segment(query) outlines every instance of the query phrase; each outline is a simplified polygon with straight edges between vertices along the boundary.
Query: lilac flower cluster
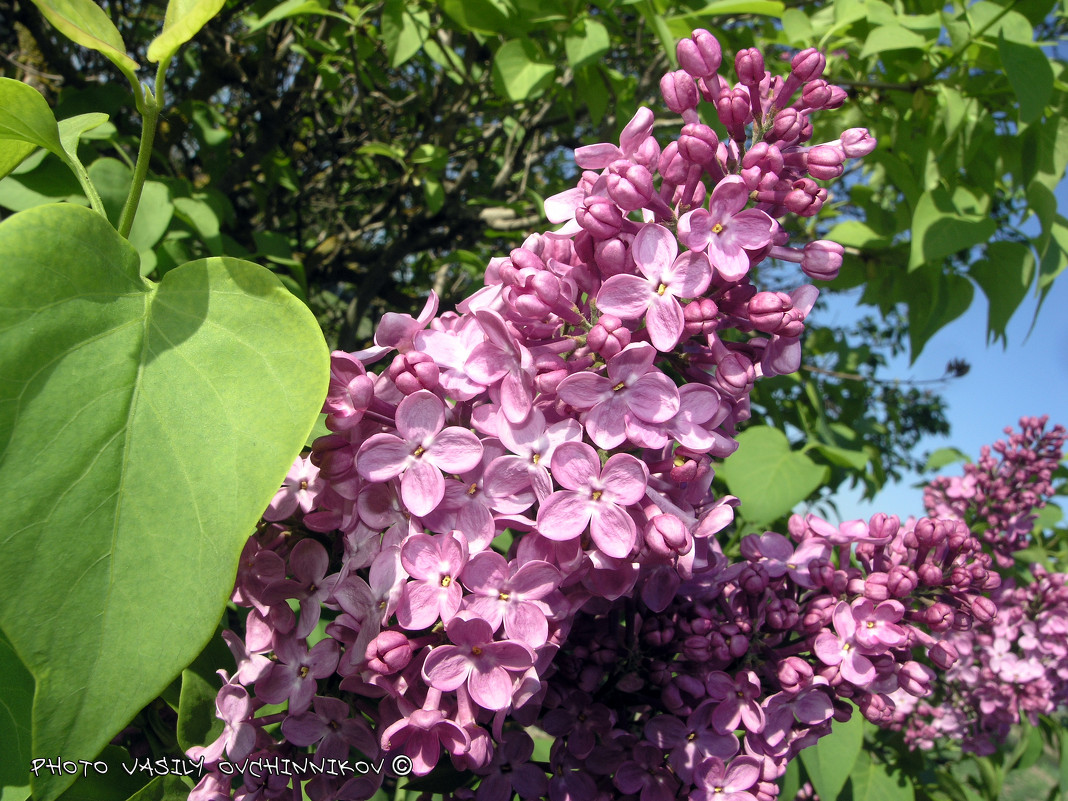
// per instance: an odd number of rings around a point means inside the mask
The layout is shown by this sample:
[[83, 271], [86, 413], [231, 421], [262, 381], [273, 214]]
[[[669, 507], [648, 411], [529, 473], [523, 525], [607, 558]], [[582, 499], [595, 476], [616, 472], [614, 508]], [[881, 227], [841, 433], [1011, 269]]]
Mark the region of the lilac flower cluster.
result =
[[[985, 755], [993, 754], [1007, 739], [1011, 727], [1026, 717], [1035, 726], [1041, 713], [1047, 715], [1068, 706], [1068, 574], [1047, 572], [1041, 565], [1032, 565], [1025, 581], [1008, 578], [991, 597], [999, 611], [991, 625], [951, 633], [944, 646], [960, 656], [938, 685], [938, 693], [926, 700], [899, 697], [893, 725], [903, 729], [909, 746], [931, 749], [938, 740], [957, 740], [965, 751]], [[982, 528], [986, 524], [983, 536], [996, 555], [1003, 570], [1014, 552], [1029, 545], [1035, 510], [1043, 507], [1054, 492], [1052, 477], [1061, 459], [1066, 429], [1058, 425], [1046, 431], [1048, 417], [1020, 419], [1020, 432], [1005, 428], [1010, 439], [983, 447], [978, 465], [966, 464], [963, 478], [936, 477], [924, 491], [928, 509]]]
[[1042, 509], [1052, 492], [1052, 477], [1061, 457], [1067, 431], [1059, 424], [1047, 431], [1048, 416], [1021, 418], [1019, 433], [1008, 427], [1004, 430], [1010, 439], [996, 441], [993, 446], [983, 446], [978, 463], [965, 465], [963, 477], [937, 477], [924, 490], [924, 504], [929, 514], [968, 520], [992, 548], [1001, 567], [1013, 565], [1012, 553], [1028, 546], [1036, 511]]
[[[666, 105], [684, 121], [679, 137], [662, 148], [653, 135], [653, 112], [640, 109], [616, 143], [578, 148], [579, 186], [545, 201], [548, 218], [561, 226], [490, 262], [483, 287], [451, 313], [438, 314], [433, 295], [419, 316], [386, 314], [370, 349], [333, 355], [325, 435], [296, 464], [241, 558], [233, 600], [248, 611], [244, 635], [225, 634], [238, 666], [217, 697], [224, 730], [214, 743], [190, 751], [210, 766], [193, 799], [299, 797], [287, 778], [246, 776], [237, 789], [216, 767], [222, 759], [291, 756], [313, 748], [316, 758], [408, 756], [415, 774], [427, 775], [447, 753], [456, 768], [480, 777], [476, 788], [455, 791], [482, 801], [512, 798], [767, 799], [788, 759], [828, 731], [831, 718], [849, 715], [848, 697], [873, 721], [892, 719], [894, 691], [928, 694], [933, 674], [917, 657], [948, 667], [955, 656], [944, 635], [994, 615], [985, 593], [997, 584], [977, 541], [960, 525], [927, 520], [905, 525], [884, 516], [836, 527], [814, 517], [792, 519], [789, 538], [770, 532], [743, 540], [741, 561], [729, 562], [715, 536], [731, 523], [737, 498], [712, 496], [713, 461], [733, 453], [755, 379], [798, 369], [804, 322], [819, 291], [806, 284], [789, 293], [757, 290], [752, 268], [767, 258], [798, 262], [809, 277], [832, 279], [841, 263], [842, 247], [826, 241], [792, 249], [780, 217], [817, 214], [846, 158], [865, 155], [876, 145], [864, 130], [848, 130], [836, 141], [809, 146], [811, 113], [840, 106], [846, 93], [822, 80], [825, 58], [812, 48], [794, 56], [788, 76], [771, 76], [753, 48], [736, 55], [736, 86], [720, 77], [721, 47], [705, 30], [678, 44], [679, 69], [660, 83]], [[316, 774], [302, 790], [313, 799], [368, 799], [383, 780], [381, 772], [347, 778]], [[556, 737], [548, 772], [530, 761], [532, 724]], [[728, 135], [723, 141], [696, 113], [700, 102], [710, 103]], [[377, 373], [366, 369], [388, 355], [391, 361]]]

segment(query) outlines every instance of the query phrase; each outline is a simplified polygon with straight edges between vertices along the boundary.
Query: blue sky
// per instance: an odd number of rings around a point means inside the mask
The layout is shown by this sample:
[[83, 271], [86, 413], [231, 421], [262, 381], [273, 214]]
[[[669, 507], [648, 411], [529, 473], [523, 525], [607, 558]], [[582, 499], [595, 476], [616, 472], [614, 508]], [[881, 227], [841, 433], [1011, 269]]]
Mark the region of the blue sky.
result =
[[[921, 453], [952, 445], [975, 459], [981, 446], [1003, 437], [1003, 427], [1016, 424], [1021, 416], [1050, 415], [1050, 422], [1068, 425], [1068, 272], [1055, 281], [1031, 331], [1037, 300], [1033, 295], [1026, 299], [1008, 324], [1008, 346], [986, 344], [987, 303], [984, 294], [977, 288], [971, 309], [932, 338], [913, 366], [905, 356], [894, 362], [886, 373], [887, 378], [928, 379], [941, 377], [950, 358], [964, 358], [972, 367], [965, 377], [949, 381], [942, 393], [948, 404], [947, 416], [952, 428], [949, 437], [926, 437], [919, 446]], [[922, 490], [911, 486], [925, 477], [911, 474], [895, 485], [886, 487], [872, 502], [861, 502], [858, 492], [841, 493], [836, 499], [842, 519], [866, 518], [878, 511], [904, 516], [923, 514]], [[825, 313], [825, 323], [845, 323], [857, 317], [856, 293], [835, 298]], [[1068, 207], [1068, 184], [1062, 184], [1057, 192], [1059, 210]], [[945, 467], [946, 474], [960, 473], [959, 464]], [[1023, 231], [1033, 235], [1033, 227], [1025, 224]]]

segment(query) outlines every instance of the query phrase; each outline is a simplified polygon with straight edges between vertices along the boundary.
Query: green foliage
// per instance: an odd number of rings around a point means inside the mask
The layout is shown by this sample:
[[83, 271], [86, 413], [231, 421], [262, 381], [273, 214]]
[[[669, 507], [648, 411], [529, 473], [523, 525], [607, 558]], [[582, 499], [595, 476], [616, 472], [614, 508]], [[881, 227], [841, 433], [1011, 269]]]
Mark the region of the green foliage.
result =
[[768, 523], [782, 517], [823, 483], [827, 476], [827, 469], [816, 464], [802, 453], [793, 451], [785, 434], [775, 428], [764, 426], [753, 426], [738, 435], [738, 451], [725, 462], [720, 473], [725, 479], [732, 494], [746, 499], [742, 512], [748, 524]]
[[[214, 258], [186, 264], [168, 273], [158, 286], [142, 281], [138, 254], [101, 216], [74, 205], [33, 208], [0, 224], [0, 248], [8, 255], [0, 292], [7, 308], [0, 340], [5, 381], [1, 429], [7, 433], [0, 469], [5, 539], [0, 548], [0, 578], [12, 589], [0, 602], [0, 624], [37, 681], [34, 709], [34, 752], [91, 759], [138, 710], [158, 695], [200, 650], [213, 631], [233, 582], [238, 553], [310, 430], [326, 390], [327, 352], [310, 313], [262, 267], [232, 259]], [[42, 799], [56, 797], [63, 779], [42, 774], [35, 786]], [[84, 702], [70, 705], [72, 691]]]
[[832, 726], [832, 734], [820, 740], [818, 744], [801, 752], [801, 761], [817, 795], [822, 799], [836, 799], [853, 772], [864, 741], [865, 720], [855, 711], [849, 721], [843, 722], [836, 721]]

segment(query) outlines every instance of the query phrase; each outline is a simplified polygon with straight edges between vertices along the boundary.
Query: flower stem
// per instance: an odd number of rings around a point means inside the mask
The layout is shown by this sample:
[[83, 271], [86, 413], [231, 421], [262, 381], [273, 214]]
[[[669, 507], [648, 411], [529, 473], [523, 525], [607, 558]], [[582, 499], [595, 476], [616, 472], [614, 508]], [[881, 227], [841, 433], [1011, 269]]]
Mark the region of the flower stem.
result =
[[132, 228], [151, 160], [152, 150], [159, 114], [162, 107], [165, 74], [170, 59], [160, 63], [157, 73], [154, 93], [144, 92], [142, 112], [142, 129], [137, 159], [135, 164], [133, 178], [129, 194], [121, 214], [118, 227], [118, 234], [127, 239]]

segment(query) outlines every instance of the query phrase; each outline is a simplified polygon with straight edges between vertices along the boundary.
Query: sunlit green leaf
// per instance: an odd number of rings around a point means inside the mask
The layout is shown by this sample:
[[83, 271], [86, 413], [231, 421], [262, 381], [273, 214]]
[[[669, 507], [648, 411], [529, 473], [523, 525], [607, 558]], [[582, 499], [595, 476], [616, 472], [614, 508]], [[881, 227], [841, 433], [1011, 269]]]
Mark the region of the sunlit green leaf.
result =
[[1048, 58], [1037, 45], [1019, 43], [1007, 40], [1003, 36], [998, 39], [998, 49], [1002, 65], [1019, 102], [1019, 119], [1021, 123], [1029, 123], [1039, 119], [1052, 96], [1054, 79], [1052, 69]]
[[[158, 286], [141, 280], [138, 253], [99, 215], [76, 205], [53, 205], [32, 209], [0, 222], [0, 248], [6, 263], [0, 274], [0, 432], [4, 432], [0, 478], [0, 624], [37, 683], [33, 712], [34, 752], [90, 760], [143, 706], [162, 692], [211, 637], [230, 592], [241, 547], [302, 446], [321, 406], [329, 374], [327, 348], [311, 313], [264, 268], [234, 259], [206, 259], [172, 269]], [[42, 775], [32, 780], [36, 799], [55, 799], [74, 777]]]
[[82, 46], [102, 53], [123, 72], [131, 83], [136, 85], [138, 64], [128, 56], [121, 35], [104, 10], [92, 0], [32, 0], [49, 22], [67, 38]]
[[514, 39], [501, 45], [494, 58], [494, 81], [500, 85], [511, 100], [520, 101], [541, 94], [551, 83], [556, 71], [555, 65], [544, 59], [533, 42], [528, 39]]
[[173, 56], [180, 46], [191, 40], [204, 25], [217, 15], [224, 5], [225, 0], [169, 0], [166, 11], [162, 33], [150, 42], [147, 52], [147, 59], [156, 63], [167, 61]]
[[852, 771], [863, 744], [864, 718], [855, 711], [850, 720], [844, 723], [835, 721], [832, 725], [832, 734], [822, 739], [814, 746], [801, 751], [800, 757], [815, 790], [821, 799], [837, 799]]
[[747, 520], [755, 522], [770, 522], [787, 513], [817, 488], [827, 475], [827, 468], [816, 464], [802, 453], [792, 450], [785, 434], [769, 426], [754, 426], [738, 435], [739, 449], [724, 461], [719, 473], [726, 480], [731, 493], [743, 499], [742, 512]]

